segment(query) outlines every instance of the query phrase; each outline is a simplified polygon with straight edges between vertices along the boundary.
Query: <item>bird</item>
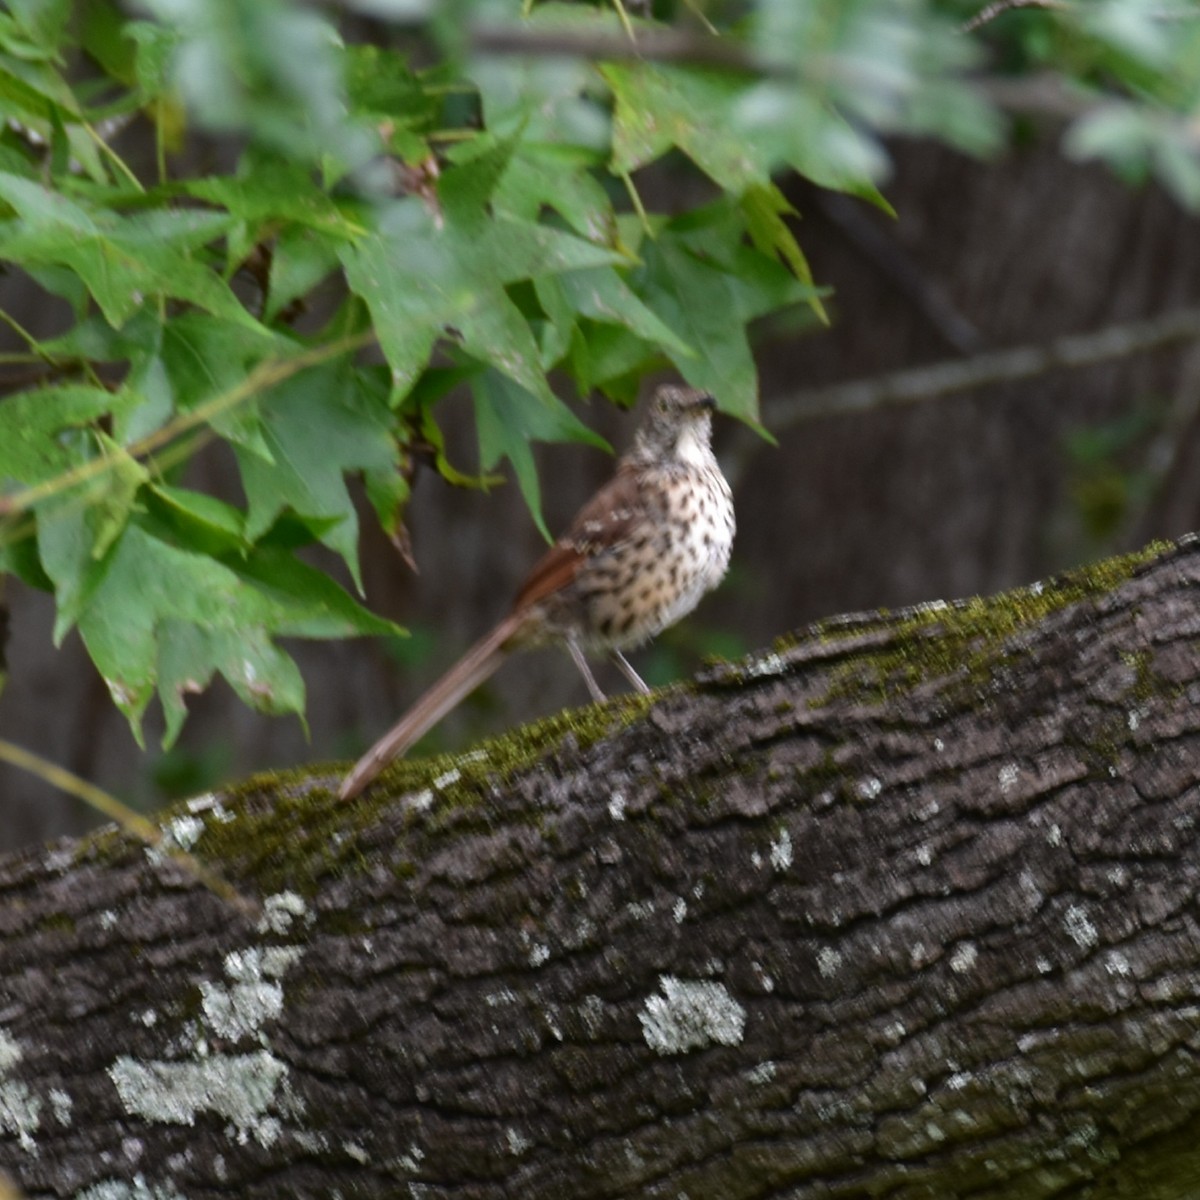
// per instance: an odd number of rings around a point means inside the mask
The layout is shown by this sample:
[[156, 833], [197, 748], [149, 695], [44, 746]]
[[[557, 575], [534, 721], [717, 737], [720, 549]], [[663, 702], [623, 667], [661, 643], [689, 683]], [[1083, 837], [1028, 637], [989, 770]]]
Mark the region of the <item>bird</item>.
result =
[[716, 400], [709, 392], [669, 383], [658, 387], [636, 430], [631, 446], [618, 460], [613, 477], [597, 491], [525, 578], [507, 615], [449, 668], [351, 769], [340, 784], [339, 797], [346, 801], [360, 794], [392, 760], [400, 756], [498, 668], [516, 650], [557, 642], [565, 644], [595, 701], [604, 701], [584, 653], [607, 654], [639, 693], [650, 691], [622, 652], [640, 646], [691, 612], [727, 572], [736, 528], [732, 494], [710, 445]]

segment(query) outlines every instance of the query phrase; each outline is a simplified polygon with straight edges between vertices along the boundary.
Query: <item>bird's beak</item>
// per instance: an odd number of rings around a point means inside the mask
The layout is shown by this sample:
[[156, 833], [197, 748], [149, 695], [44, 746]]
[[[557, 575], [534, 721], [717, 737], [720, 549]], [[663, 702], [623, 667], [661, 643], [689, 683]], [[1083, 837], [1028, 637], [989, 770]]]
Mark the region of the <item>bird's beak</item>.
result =
[[715, 397], [708, 393], [699, 393], [693, 403], [696, 408], [704, 411], [713, 412], [717, 411], [717, 403]]

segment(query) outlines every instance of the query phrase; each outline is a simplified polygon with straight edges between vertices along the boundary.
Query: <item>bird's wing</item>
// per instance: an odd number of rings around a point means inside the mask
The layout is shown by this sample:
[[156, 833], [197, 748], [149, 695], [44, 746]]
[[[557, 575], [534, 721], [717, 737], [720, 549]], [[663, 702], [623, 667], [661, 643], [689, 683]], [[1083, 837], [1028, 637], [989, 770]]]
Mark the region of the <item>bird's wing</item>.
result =
[[627, 539], [632, 529], [647, 518], [646, 497], [635, 471], [619, 471], [578, 513], [566, 531], [533, 567], [518, 592], [514, 604], [514, 611], [536, 603], [563, 588], [573, 581], [583, 563], [605, 549], [619, 545]]

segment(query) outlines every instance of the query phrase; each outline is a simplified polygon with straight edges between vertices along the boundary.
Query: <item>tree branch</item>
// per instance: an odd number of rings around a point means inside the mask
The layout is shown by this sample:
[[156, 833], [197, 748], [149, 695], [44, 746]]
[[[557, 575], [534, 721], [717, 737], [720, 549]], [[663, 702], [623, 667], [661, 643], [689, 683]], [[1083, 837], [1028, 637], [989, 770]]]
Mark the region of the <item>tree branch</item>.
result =
[[696, 684], [657, 695], [648, 709], [612, 704], [569, 715], [457, 759], [403, 763], [362, 803], [331, 802], [337, 769], [255, 781], [236, 794], [202, 797], [163, 819], [163, 834], [264, 900], [258, 921], [233, 912], [176, 865], [117, 833], [0, 859], [0, 1169], [30, 1196], [102, 1195], [135, 1178], [146, 1195], [220, 1197], [419, 1194], [438, 1200], [786, 1195], [797, 1200], [946, 1196], [1015, 1200], [1135, 1195], [1141, 1200], [1187, 1197], [1200, 1160], [1200, 1075], [1195, 1052], [1200, 983], [1200, 826], [1196, 821], [1200, 664], [1194, 649], [1200, 544], [1194, 540], [997, 598], [828, 622], [755, 661], [711, 667]]
[[842, 415], [913, 404], [980, 387], [1029, 379], [1055, 370], [1085, 367], [1200, 339], [1200, 309], [1182, 309], [1152, 318], [1109, 326], [1089, 333], [1066, 335], [1041, 344], [1032, 344], [897, 371], [852, 382], [799, 391], [764, 405], [763, 422], [770, 429], [782, 430], [819, 416]]
[[724, 68], [757, 75], [795, 79], [798, 73], [790, 64], [770, 61], [736, 41], [678, 30], [656, 29], [639, 29], [635, 41], [624, 34], [528, 28], [517, 24], [478, 22], [471, 26], [470, 41], [472, 53], [502, 55], [562, 56], [601, 61], [634, 60]]
[[993, 3], [990, 3], [962, 25], [963, 32], [972, 32], [991, 22], [1004, 13], [1011, 10], [1033, 8], [1056, 11], [1067, 11], [1070, 7], [1061, 0], [997, 0]]

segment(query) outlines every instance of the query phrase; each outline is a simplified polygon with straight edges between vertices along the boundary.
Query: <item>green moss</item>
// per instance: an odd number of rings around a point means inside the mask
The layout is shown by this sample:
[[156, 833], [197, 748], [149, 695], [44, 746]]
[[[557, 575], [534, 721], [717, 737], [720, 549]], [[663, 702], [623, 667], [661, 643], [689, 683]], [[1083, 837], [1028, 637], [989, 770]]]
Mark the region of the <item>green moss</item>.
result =
[[76, 927], [76, 921], [68, 914], [60, 912], [50, 912], [45, 915], [39, 923], [42, 931], [47, 932], [74, 934]]
[[605, 703], [580, 709], [570, 709], [519, 728], [500, 738], [486, 744], [489, 772], [507, 781], [524, 772], [558, 748], [570, 736], [576, 748], [584, 749], [630, 725], [642, 717], [663, 692], [654, 695], [630, 694], [613, 698]]
[[[654, 697], [634, 695], [563, 713], [521, 728], [465, 754], [399, 761], [386, 770], [376, 785], [350, 803], [339, 800], [334, 792], [341, 768], [326, 766], [287, 770], [256, 776], [217, 795], [214, 806], [197, 808], [185, 801], [156, 815], [162, 829], [184, 815], [201, 819], [205, 827], [190, 851], [199, 862], [229, 883], [260, 896], [288, 889], [310, 896], [324, 879], [379, 868], [378, 831], [389, 819], [396, 824], [395, 798], [433, 790], [438, 798], [432, 807], [411, 806], [399, 825], [433, 836], [446, 825], [463, 826], [463, 814], [476, 810], [481, 827], [491, 819], [483, 800], [489, 790], [506, 783], [546, 758], [570, 738], [573, 748], [582, 749], [634, 722], [648, 710]], [[117, 830], [105, 830], [82, 842], [77, 856], [92, 862], [121, 861], [131, 854], [130, 838]], [[401, 885], [417, 872], [402, 834], [390, 859], [390, 868]], [[364, 849], [366, 834], [370, 834], [370, 849]]]
[[877, 650], [865, 650], [833, 668], [827, 701], [850, 698], [878, 703], [930, 680], [953, 679], [959, 687], [976, 692], [1016, 657], [1013, 637], [1066, 607], [1105, 595], [1129, 579], [1138, 568], [1172, 548], [1168, 543], [1155, 542], [1136, 553], [1114, 558], [997, 596], [918, 607], [848, 628], [842, 621], [815, 628], [814, 635], [832, 642], [877, 631], [887, 633], [886, 643]]

